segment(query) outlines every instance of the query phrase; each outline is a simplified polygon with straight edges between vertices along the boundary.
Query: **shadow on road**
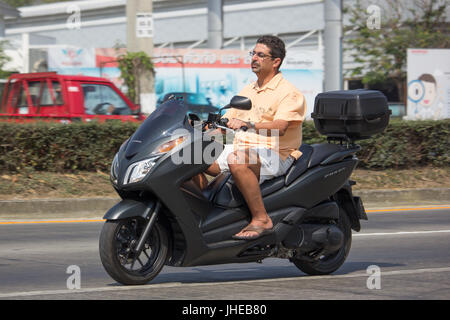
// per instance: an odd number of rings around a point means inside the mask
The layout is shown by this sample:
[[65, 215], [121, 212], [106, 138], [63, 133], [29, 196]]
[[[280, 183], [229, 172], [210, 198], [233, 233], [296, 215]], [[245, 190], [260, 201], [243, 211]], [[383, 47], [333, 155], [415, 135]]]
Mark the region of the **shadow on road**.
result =
[[[165, 267], [161, 273], [152, 281], [148, 284], [156, 284], [177, 282], [186, 283], [206, 283], [221, 282], [242, 281], [266, 279], [279, 279], [297, 277], [311, 277], [297, 269], [293, 264], [279, 265], [274, 266], [254, 263], [250, 263], [245, 265], [228, 265], [216, 266], [194, 267], [189, 268]], [[403, 264], [384, 263], [374, 262], [347, 262], [333, 275], [343, 275], [353, 273], [365, 273], [368, 267], [372, 265], [376, 265], [381, 268], [404, 266]], [[281, 263], [290, 263], [284, 261]]]

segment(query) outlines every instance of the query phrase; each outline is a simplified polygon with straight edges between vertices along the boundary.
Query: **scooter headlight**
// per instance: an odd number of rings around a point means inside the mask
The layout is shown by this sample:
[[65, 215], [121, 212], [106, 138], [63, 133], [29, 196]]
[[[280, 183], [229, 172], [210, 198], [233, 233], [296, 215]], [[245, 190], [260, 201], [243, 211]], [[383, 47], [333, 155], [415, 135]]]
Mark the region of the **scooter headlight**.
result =
[[151, 155], [152, 157], [148, 159], [137, 162], [130, 165], [127, 170], [125, 176], [123, 183], [124, 185], [138, 182], [144, 179], [145, 177], [150, 171], [155, 164], [158, 159], [164, 154], [170, 151], [181, 144], [188, 139], [187, 135], [183, 136], [179, 136], [176, 138], [162, 144], [158, 146], [155, 150]]
[[119, 164], [118, 157], [119, 153], [123, 148], [129, 140], [129, 138], [125, 140], [120, 147], [118, 152], [115, 155], [111, 165], [110, 174], [110, 178], [111, 182], [115, 185], [117, 185], [118, 181]]
[[116, 154], [113, 160], [111, 167], [110, 174], [110, 178], [113, 183], [113, 184], [117, 184], [118, 180], [117, 181], [118, 167], [118, 154]]
[[123, 183], [124, 185], [141, 181], [148, 174], [159, 158], [161, 156], [157, 156], [131, 164], [127, 169]]

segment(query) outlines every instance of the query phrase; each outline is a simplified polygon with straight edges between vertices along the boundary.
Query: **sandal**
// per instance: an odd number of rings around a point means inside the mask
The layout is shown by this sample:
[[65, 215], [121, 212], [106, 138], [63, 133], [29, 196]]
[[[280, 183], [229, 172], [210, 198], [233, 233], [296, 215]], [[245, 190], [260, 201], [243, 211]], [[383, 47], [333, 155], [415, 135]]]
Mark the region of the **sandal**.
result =
[[266, 229], [265, 228], [251, 225], [248, 225], [246, 228], [241, 231], [242, 232], [252, 231], [257, 233], [257, 235], [253, 236], [240, 236], [234, 235], [233, 234], [232, 239], [239, 240], [253, 240], [257, 239], [266, 235], [272, 234], [274, 232], [274, 228]]

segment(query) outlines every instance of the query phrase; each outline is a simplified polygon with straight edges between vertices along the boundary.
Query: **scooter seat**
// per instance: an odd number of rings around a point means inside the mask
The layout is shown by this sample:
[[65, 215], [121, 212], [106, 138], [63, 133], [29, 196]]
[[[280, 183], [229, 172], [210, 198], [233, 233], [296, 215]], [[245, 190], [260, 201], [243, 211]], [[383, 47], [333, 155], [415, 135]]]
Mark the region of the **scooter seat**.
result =
[[285, 185], [288, 185], [307, 170], [309, 166], [311, 157], [313, 153], [314, 148], [311, 146], [303, 143], [299, 149], [302, 153], [301, 157], [297, 160], [296, 160], [288, 171], [287, 171], [285, 179]]
[[333, 154], [343, 150], [344, 148], [343, 146], [335, 144], [323, 143], [325, 144], [314, 144], [312, 145], [302, 144], [299, 149], [302, 153], [302, 156], [296, 161], [294, 163], [287, 173], [286, 176], [285, 184], [288, 185], [291, 183], [301, 175], [308, 169], [318, 165]]
[[313, 167], [321, 163], [329, 157], [334, 154], [338, 152], [342, 151], [346, 149], [344, 146], [336, 144], [322, 143], [324, 144], [315, 144], [311, 146], [313, 148], [313, 152], [308, 167], [309, 168]]
[[[234, 182], [232, 178], [230, 173], [226, 173], [227, 176], [225, 178], [227, 180], [222, 187], [215, 197], [214, 202], [218, 205], [226, 207], [235, 208], [245, 204], [245, 200], [237, 187]], [[264, 197], [284, 187], [285, 185], [285, 176], [281, 176], [264, 182], [260, 185], [261, 194]]]
[[[339, 145], [326, 143], [324, 144], [316, 144], [312, 145], [304, 144], [298, 149], [302, 152], [302, 156], [294, 162], [292, 166], [285, 175], [268, 180], [262, 183], [260, 186], [261, 193], [263, 197], [273, 193], [290, 184], [308, 169], [318, 165], [333, 154], [337, 152], [342, 151], [344, 147]], [[217, 205], [234, 208], [245, 204], [245, 200], [238, 189], [235, 185], [230, 173], [226, 173], [211, 184], [211, 190], [207, 190], [204, 194], [207, 193], [210, 199], [214, 196], [214, 201]]]

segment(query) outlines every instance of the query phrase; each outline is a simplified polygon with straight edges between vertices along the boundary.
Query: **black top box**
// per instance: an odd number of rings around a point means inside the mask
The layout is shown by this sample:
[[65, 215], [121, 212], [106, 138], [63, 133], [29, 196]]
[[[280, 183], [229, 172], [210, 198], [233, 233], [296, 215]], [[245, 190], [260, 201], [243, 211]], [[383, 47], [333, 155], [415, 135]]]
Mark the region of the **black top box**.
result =
[[332, 91], [318, 94], [315, 99], [314, 112], [310, 115], [314, 120], [315, 128], [322, 134], [330, 138], [339, 138], [351, 141], [370, 138], [372, 135], [383, 132], [388, 124], [391, 111], [388, 107], [387, 99], [380, 91], [359, 89], [356, 90]]

